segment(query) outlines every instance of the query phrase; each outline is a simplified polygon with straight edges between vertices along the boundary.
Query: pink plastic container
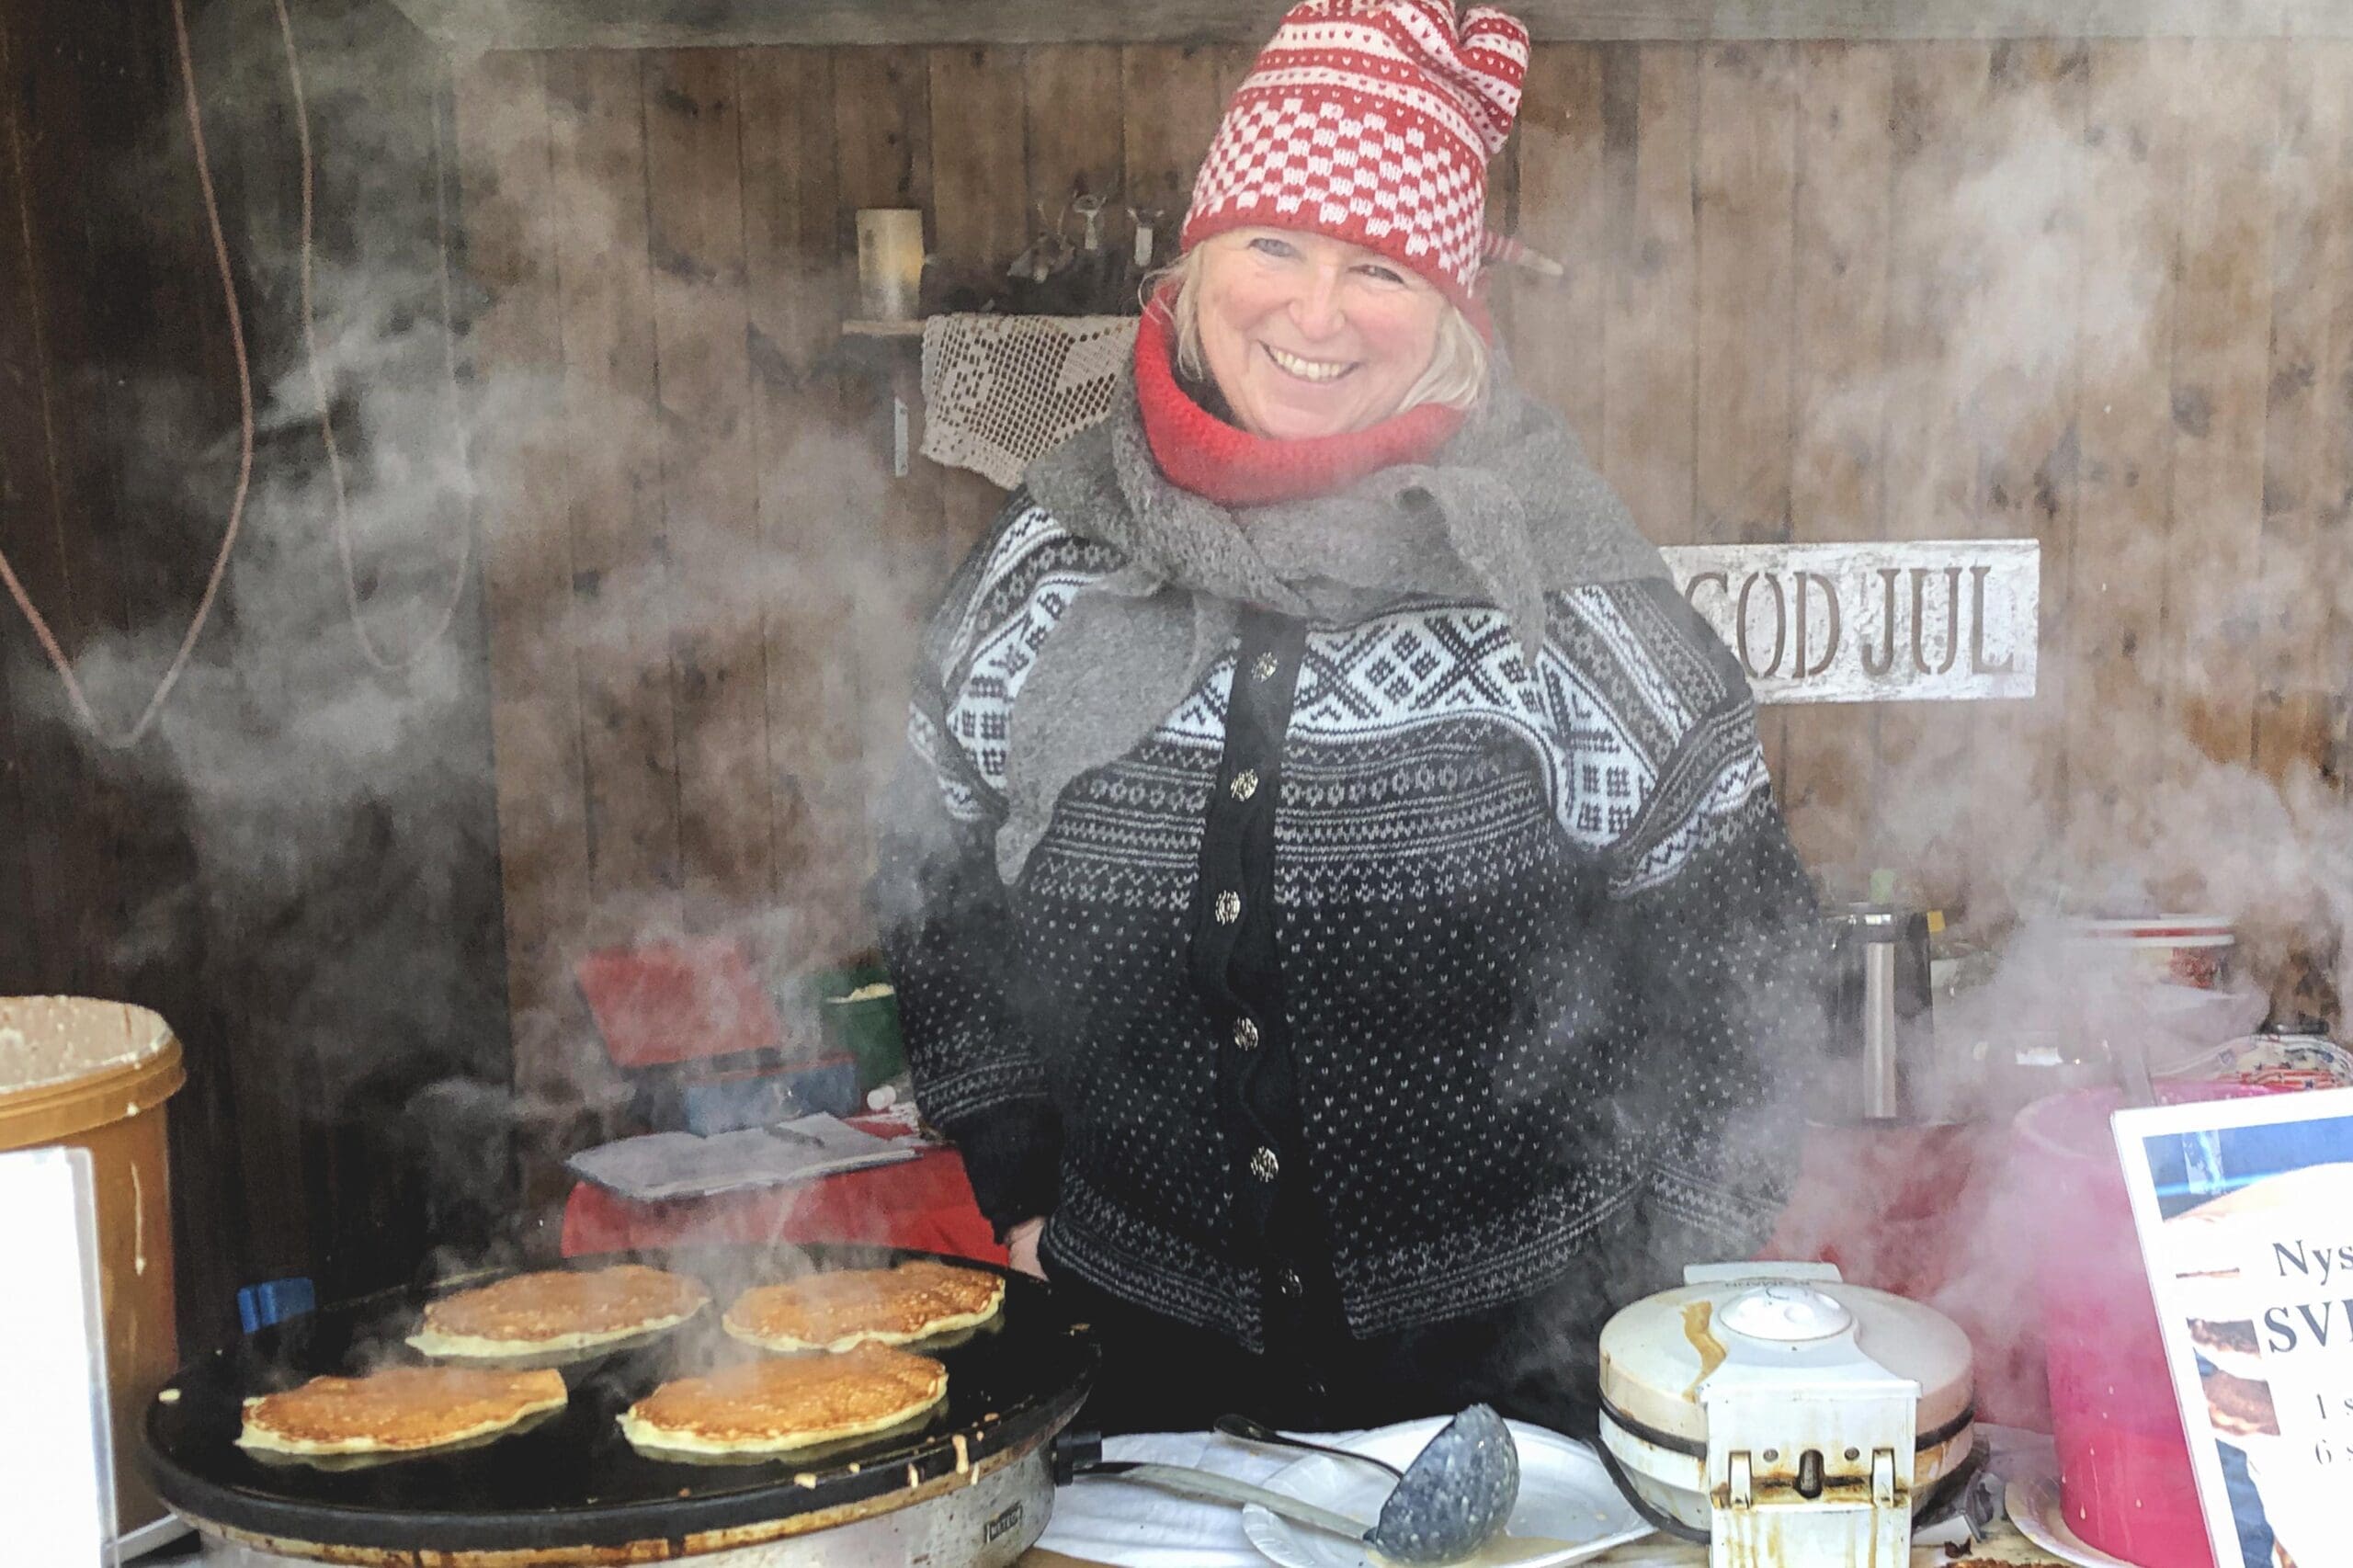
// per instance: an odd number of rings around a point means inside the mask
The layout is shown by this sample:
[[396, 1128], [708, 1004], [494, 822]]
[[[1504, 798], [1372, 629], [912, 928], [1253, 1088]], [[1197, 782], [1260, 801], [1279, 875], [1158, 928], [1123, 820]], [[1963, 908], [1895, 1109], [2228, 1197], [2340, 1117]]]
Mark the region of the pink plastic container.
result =
[[[2029, 1163], [2043, 1195], [2036, 1248], [2053, 1429], [2068, 1523], [2082, 1540], [2113, 1556], [2150, 1568], [2213, 1568], [2188, 1450], [2109, 1119], [2121, 1100], [2114, 1089], [2093, 1089], [2047, 1098], [2025, 1108], [2014, 1124], [2021, 1159]], [[2166, 1103], [2240, 1097], [2265, 1092], [2246, 1085], [2201, 1083], [2159, 1085]]]

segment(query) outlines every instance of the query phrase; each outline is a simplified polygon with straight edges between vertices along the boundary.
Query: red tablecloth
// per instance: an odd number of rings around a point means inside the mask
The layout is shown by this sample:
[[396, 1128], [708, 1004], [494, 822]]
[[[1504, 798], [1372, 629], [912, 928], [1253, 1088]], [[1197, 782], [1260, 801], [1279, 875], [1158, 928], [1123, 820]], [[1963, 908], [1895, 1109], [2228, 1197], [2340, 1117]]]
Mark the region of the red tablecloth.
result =
[[906, 1162], [838, 1175], [802, 1184], [658, 1203], [636, 1202], [585, 1181], [574, 1186], [566, 1205], [562, 1244], [565, 1256], [686, 1244], [737, 1244], [831, 1242], [872, 1244], [958, 1256], [1002, 1265], [1007, 1256], [976, 1206], [961, 1157], [952, 1150], [936, 1149]]

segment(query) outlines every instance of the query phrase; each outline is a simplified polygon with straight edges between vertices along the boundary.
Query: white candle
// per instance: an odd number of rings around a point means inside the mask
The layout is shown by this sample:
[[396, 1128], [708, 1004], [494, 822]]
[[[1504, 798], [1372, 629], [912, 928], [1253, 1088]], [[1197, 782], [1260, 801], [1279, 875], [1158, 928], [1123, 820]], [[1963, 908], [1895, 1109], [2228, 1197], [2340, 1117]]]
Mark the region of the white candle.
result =
[[920, 284], [924, 258], [923, 213], [917, 209], [860, 209], [857, 213], [858, 270], [861, 315], [875, 320], [909, 320], [918, 314]]

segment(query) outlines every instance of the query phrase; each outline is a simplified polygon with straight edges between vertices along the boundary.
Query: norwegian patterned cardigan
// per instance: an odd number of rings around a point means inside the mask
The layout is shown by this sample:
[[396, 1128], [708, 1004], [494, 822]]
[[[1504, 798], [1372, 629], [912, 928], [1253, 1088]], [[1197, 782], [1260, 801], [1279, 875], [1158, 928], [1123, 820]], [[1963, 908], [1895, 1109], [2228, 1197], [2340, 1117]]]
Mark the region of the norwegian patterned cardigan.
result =
[[[1549, 596], [1547, 636], [1533, 669], [1495, 607], [1412, 597], [1358, 624], [1309, 627], [1280, 759], [1271, 884], [1304, 1156], [1349, 1332], [1368, 1337], [1483, 1311], [1535, 1294], [1602, 1241], [1633, 1233], [1669, 1261], [1751, 1256], [1768, 1232], [1795, 1150], [1784, 1055], [1812, 1033], [1804, 963], [1815, 905], [1770, 795], [1747, 686], [1723, 645], [1663, 580], [1597, 584]], [[1232, 1049], [1197, 996], [1186, 958], [1234, 664], [1230, 653], [1143, 743], [1065, 790], [1044, 838], [1009, 889], [995, 869], [1008, 714], [1035, 654], [1076, 592], [1123, 564], [1115, 548], [1073, 535], [1019, 492], [951, 585], [923, 645], [910, 723], [912, 755], [886, 811], [876, 892], [918, 1096], [927, 1118], [964, 1145], [983, 1207], [1000, 1228], [1047, 1213], [1046, 1262], [1148, 1309], [1260, 1347], [1270, 1285], [1236, 1234], [1234, 1185], [1245, 1167], [1215, 1101], [1217, 1052]]]

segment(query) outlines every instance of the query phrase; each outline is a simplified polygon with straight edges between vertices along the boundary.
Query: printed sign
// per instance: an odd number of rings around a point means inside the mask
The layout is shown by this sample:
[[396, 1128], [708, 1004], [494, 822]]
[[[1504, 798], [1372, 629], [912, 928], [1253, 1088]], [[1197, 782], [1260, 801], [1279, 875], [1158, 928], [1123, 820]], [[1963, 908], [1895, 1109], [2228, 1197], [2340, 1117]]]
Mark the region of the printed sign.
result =
[[1666, 548], [1663, 552], [1683, 595], [1716, 629], [1746, 669], [1759, 703], [2023, 699], [2034, 696], [2039, 616], [2039, 540], [1998, 540], [1717, 545]]
[[2222, 1568], [2272, 1568], [2279, 1560], [2302, 1564], [2342, 1561], [2345, 1498], [2353, 1483], [2353, 1088], [2118, 1112], [2113, 1124], [2215, 1560]]

